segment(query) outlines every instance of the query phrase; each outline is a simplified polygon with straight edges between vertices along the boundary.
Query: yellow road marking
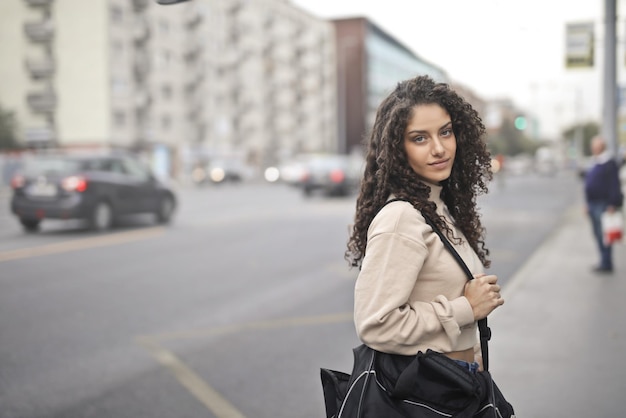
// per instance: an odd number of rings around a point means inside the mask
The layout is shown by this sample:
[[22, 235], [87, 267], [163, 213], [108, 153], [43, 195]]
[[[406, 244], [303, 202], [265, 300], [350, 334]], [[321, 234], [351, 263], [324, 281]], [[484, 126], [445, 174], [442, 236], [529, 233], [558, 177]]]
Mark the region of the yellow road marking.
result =
[[114, 245], [124, 243], [153, 238], [161, 235], [165, 232], [165, 227], [154, 227], [135, 231], [123, 232], [102, 236], [80, 239], [28, 248], [0, 252], [0, 262], [16, 260], [41, 256], [64, 253], [74, 251]]
[[223, 397], [203, 380], [172, 353], [152, 341], [148, 338], [141, 338], [137, 340], [143, 347], [147, 349], [160, 364], [170, 370], [181, 384], [186, 388], [203, 404], [218, 418], [245, 418], [245, 416], [240, 412], [227, 400]]
[[155, 341], [161, 341], [196, 338], [236, 333], [248, 330], [275, 329], [296, 326], [316, 325], [328, 323], [334, 323], [351, 321], [354, 313], [350, 312], [332, 314], [304, 317], [287, 318], [222, 326], [205, 329], [150, 335], [149, 338]]
[[247, 330], [274, 329], [294, 326], [313, 325], [350, 321], [353, 317], [352, 312], [325, 315], [291, 318], [253, 322], [219, 327], [203, 330], [136, 337], [136, 341], [153, 355], [158, 363], [170, 370], [178, 381], [187, 389], [218, 418], [245, 418], [245, 416], [228, 401], [170, 351], [162, 347], [159, 343], [166, 340], [182, 339], [220, 335], [239, 332]]

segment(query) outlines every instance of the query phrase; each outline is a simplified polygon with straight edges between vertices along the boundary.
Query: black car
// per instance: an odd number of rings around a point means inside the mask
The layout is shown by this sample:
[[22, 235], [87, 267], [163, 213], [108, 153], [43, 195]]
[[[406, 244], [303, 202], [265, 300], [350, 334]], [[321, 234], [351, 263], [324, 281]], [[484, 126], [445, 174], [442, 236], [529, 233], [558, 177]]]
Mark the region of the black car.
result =
[[26, 231], [36, 231], [44, 219], [82, 219], [87, 221], [92, 230], [106, 230], [112, 227], [116, 219], [124, 215], [144, 213], [153, 213], [159, 223], [169, 223], [177, 202], [175, 192], [167, 187], [153, 175], [149, 168], [131, 154], [123, 153], [110, 153], [99, 155], [41, 154], [25, 158], [21, 170], [12, 179], [13, 196], [11, 202], [12, 213], [16, 215]]

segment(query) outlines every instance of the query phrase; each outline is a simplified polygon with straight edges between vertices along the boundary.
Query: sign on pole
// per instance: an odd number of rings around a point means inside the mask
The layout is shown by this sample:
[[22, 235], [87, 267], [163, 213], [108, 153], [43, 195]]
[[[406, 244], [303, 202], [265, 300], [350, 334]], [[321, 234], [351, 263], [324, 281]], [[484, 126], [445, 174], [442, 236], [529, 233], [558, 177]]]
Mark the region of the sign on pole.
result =
[[566, 55], [565, 64], [566, 68], [592, 68], [594, 64], [594, 24], [592, 23], [572, 23], [566, 24]]

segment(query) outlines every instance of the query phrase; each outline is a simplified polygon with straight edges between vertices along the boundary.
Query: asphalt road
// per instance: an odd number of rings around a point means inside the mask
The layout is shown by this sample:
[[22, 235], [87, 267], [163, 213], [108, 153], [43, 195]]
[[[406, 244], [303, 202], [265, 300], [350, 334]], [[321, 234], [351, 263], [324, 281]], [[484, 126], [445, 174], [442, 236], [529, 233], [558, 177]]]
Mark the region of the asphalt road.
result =
[[[145, 417], [233, 417], [264, 418], [324, 416], [319, 371], [320, 366], [349, 371], [352, 363], [351, 348], [358, 344], [351, 321], [352, 291], [356, 271], [348, 269], [343, 254], [355, 198], [304, 198], [297, 190], [282, 185], [244, 184], [221, 187], [187, 188], [180, 191], [181, 204], [171, 227], [154, 226], [149, 217], [135, 217], [109, 234], [93, 234], [74, 222], [49, 222], [38, 235], [25, 235], [7, 210], [7, 195], [0, 196], [0, 418]], [[560, 221], [564, 212], [579, 199], [581, 183], [570, 173], [562, 173], [555, 177], [512, 177], [492, 185], [490, 194], [479, 199], [494, 264], [491, 269], [505, 283]]]

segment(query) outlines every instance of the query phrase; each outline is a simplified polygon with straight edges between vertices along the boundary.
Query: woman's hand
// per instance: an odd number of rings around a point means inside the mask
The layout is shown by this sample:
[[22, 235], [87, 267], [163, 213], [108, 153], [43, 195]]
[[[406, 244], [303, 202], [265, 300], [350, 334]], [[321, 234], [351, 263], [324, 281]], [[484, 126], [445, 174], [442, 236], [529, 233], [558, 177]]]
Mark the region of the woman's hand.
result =
[[497, 283], [497, 275], [476, 274], [474, 278], [465, 285], [465, 296], [468, 300], [473, 310], [475, 320], [483, 319], [488, 316], [491, 312], [504, 303], [500, 293], [501, 288]]

